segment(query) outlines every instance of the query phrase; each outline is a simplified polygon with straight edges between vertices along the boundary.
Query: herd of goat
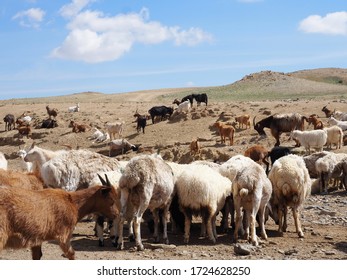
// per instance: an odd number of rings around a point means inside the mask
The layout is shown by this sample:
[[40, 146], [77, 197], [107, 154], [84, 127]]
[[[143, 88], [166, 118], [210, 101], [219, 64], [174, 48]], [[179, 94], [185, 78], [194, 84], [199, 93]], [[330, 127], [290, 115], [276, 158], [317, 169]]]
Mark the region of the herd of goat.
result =
[[[96, 235], [100, 246], [104, 246], [104, 223], [108, 222], [109, 236], [116, 249], [124, 250], [124, 223], [128, 225], [128, 241], [135, 240], [137, 250], [144, 250], [141, 235], [142, 220], [145, 212], [149, 210], [153, 214], [154, 226], [154, 241], [169, 244], [168, 221], [169, 216], [173, 232], [183, 230], [183, 242], [189, 244], [192, 216], [201, 216], [201, 236], [206, 236], [215, 244], [217, 239], [216, 223], [217, 215], [222, 212], [221, 226], [226, 231], [232, 226], [234, 243], [241, 236], [256, 246], [260, 243], [256, 231], [258, 222], [261, 239], [267, 240], [266, 222], [270, 216], [278, 226], [278, 234], [282, 236], [287, 229], [287, 208], [292, 210], [295, 228], [300, 239], [304, 237], [300, 219], [300, 210], [310, 193], [327, 193], [331, 181], [339, 187], [347, 187], [347, 154], [323, 151], [323, 146], [340, 148], [343, 144], [343, 131], [347, 129], [347, 114], [328, 110], [325, 105], [323, 110], [328, 118], [329, 127], [325, 127], [316, 115], [306, 117], [296, 113], [271, 115], [257, 122], [253, 118], [253, 128], [261, 135], [266, 135], [264, 128], [269, 129], [276, 142], [275, 147], [270, 151], [261, 145], [254, 145], [241, 154], [235, 155], [222, 164], [198, 159], [188, 164], [181, 164], [164, 160], [159, 154], [137, 155], [127, 161], [105, 156], [85, 149], [73, 149], [52, 151], [33, 144], [29, 150], [21, 150], [18, 154], [23, 160], [25, 172], [10, 170], [4, 155], [0, 151], [0, 249], [31, 247], [32, 259], [40, 259], [42, 255], [42, 242], [56, 239], [66, 258], [75, 259], [75, 253], [70, 243], [75, 226], [82, 219], [90, 214], [94, 215]], [[108, 136], [95, 128], [91, 137], [95, 142], [108, 140], [110, 146], [123, 147], [127, 144], [132, 150], [137, 148], [124, 139], [116, 139], [122, 136], [124, 122], [105, 123]], [[233, 146], [236, 122], [240, 128], [251, 128], [249, 115], [235, 117], [235, 123], [217, 122], [213, 125], [218, 129], [223, 144], [228, 137]], [[150, 118], [141, 115], [136, 112], [138, 132], [145, 132], [146, 121], [151, 118], [154, 123], [157, 115], [161, 120], [175, 113], [171, 107], [157, 106], [149, 110]], [[281, 133], [290, 133], [292, 139], [305, 148], [306, 156], [293, 155], [290, 148], [280, 146]], [[175, 100], [178, 114], [191, 107], [194, 96], [182, 101]], [[190, 146], [191, 154], [199, 153], [201, 148], [198, 139], [194, 139]], [[49, 119], [57, 118], [58, 111], [46, 106]], [[70, 125], [75, 133], [89, 130], [81, 130], [73, 120]], [[315, 126], [313, 130], [304, 130], [304, 121]], [[6, 129], [12, 129], [12, 123], [5, 119]], [[207, 94], [198, 101], [207, 103]], [[313, 147], [317, 152], [311, 153]]]

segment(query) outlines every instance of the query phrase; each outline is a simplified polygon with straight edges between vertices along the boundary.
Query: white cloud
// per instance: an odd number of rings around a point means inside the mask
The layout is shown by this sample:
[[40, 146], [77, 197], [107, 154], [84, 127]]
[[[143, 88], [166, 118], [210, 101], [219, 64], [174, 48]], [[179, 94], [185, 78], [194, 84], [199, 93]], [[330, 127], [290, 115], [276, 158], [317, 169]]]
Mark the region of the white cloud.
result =
[[212, 36], [199, 28], [191, 28], [187, 30], [182, 30], [179, 26], [170, 27], [162, 25], [160, 22], [149, 20], [149, 10], [145, 8], [138, 13], [120, 14], [111, 17], [105, 16], [102, 12], [89, 10], [76, 14], [66, 26], [70, 31], [62, 45], [53, 50], [52, 56], [58, 58], [83, 61], [90, 63], [94, 63], [115, 60], [131, 50], [132, 46], [137, 43], [148, 44], [158, 44], [167, 41], [172, 41], [179, 46], [184, 45], [193, 46], [199, 43], [212, 40]]
[[32, 8], [27, 10], [18, 12], [15, 16], [12, 17], [13, 20], [19, 20], [20, 25], [27, 27], [39, 28], [41, 22], [42, 22], [46, 12], [39, 8]]
[[299, 30], [308, 33], [318, 33], [336, 35], [347, 35], [347, 12], [340, 12], [330, 13], [323, 17], [318, 15], [312, 15], [306, 18], [300, 22], [299, 26]]
[[66, 18], [70, 18], [76, 15], [85, 7], [89, 4], [96, 1], [97, 0], [73, 0], [72, 3], [64, 5], [60, 10], [60, 14], [64, 17]]

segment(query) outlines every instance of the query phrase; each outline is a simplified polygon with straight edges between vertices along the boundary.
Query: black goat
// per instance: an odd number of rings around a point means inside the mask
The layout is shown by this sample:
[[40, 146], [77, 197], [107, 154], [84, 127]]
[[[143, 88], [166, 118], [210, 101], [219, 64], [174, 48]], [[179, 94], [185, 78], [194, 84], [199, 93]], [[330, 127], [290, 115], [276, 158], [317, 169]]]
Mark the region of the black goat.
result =
[[136, 114], [135, 112], [134, 117], [136, 117], [137, 127], [136, 127], [138, 134], [142, 128], [143, 135], [145, 133], [145, 129], [147, 122], [147, 117], [144, 115], [140, 115], [136, 110]]
[[14, 129], [15, 127], [15, 119], [14, 115], [10, 114], [7, 114], [3, 119], [3, 120], [5, 123], [5, 131]]
[[208, 101], [208, 97], [206, 93], [201, 93], [203, 94], [192, 94], [192, 96], [196, 101], [198, 106], [199, 106], [201, 102], [205, 103], [207, 107]]
[[170, 118], [173, 113], [173, 108], [164, 106], [154, 106], [148, 111], [151, 116], [152, 122], [153, 125], [154, 123], [154, 119], [156, 116], [160, 116], [161, 120], [160, 118], [161, 122], [168, 114], [169, 118]]
[[54, 128], [58, 126], [57, 121], [49, 118], [50, 119], [43, 120], [41, 126], [41, 128]]

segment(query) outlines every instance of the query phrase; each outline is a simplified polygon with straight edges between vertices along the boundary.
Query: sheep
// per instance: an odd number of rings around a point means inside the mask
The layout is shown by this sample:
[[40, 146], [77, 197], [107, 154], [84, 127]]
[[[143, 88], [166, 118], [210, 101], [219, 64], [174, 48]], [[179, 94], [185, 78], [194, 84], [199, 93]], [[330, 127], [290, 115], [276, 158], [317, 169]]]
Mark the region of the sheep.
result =
[[327, 194], [328, 184], [330, 179], [335, 178], [336, 178], [340, 179], [341, 175], [342, 174], [337, 174], [336, 172], [333, 174], [334, 167], [341, 161], [347, 158], [347, 154], [342, 153], [340, 154], [330, 153], [325, 156], [320, 158], [316, 160], [315, 166], [316, 170], [321, 181], [320, 183], [321, 189], [320, 189], [322, 194]]
[[250, 115], [246, 114], [243, 115], [235, 117], [235, 121], [239, 124], [239, 128], [243, 128], [245, 124], [246, 130], [248, 127], [249, 129], [251, 125], [250, 120]]
[[19, 146], [19, 149], [16, 154], [20, 157], [22, 161], [21, 162], [21, 166], [23, 171], [32, 172], [33, 170], [33, 163], [31, 162], [26, 162], [24, 159], [27, 154], [27, 152], [24, 147], [22, 150]]
[[75, 106], [72, 106], [68, 108], [68, 112], [72, 113], [75, 112], [79, 112], [80, 108], [80, 106], [78, 102]]
[[292, 209], [297, 235], [302, 239], [304, 236], [299, 218], [300, 214], [300, 209], [311, 192], [311, 180], [303, 158], [296, 155], [287, 155], [277, 160], [274, 164], [268, 176], [273, 186], [273, 193], [271, 199], [272, 214], [275, 221], [279, 226], [278, 231], [281, 236], [287, 229], [287, 207], [293, 208]]
[[111, 156], [111, 152], [114, 150], [121, 151], [121, 154], [131, 149], [131, 150], [136, 151], [138, 150], [138, 147], [132, 144], [127, 140], [124, 137], [123, 139], [119, 139], [113, 140], [108, 143], [109, 149], [109, 156]]
[[190, 144], [190, 154], [193, 155], [200, 155], [201, 149], [200, 144], [198, 140], [199, 139], [193, 139]]
[[323, 129], [324, 127], [323, 122], [319, 119], [317, 115], [313, 114], [311, 115], [307, 118], [307, 120], [309, 125], [312, 124], [315, 130], [318, 129]]
[[10, 114], [7, 114], [3, 119], [3, 120], [5, 123], [5, 131], [9, 131], [15, 128], [15, 119], [14, 115]]
[[41, 245], [44, 241], [57, 240], [63, 252], [65, 257], [71, 260], [75, 259], [75, 253], [70, 243], [73, 231], [78, 221], [80, 221], [86, 215], [97, 212], [113, 220], [119, 214], [115, 205], [118, 195], [115, 190], [110, 186], [99, 185], [95, 187], [90, 188], [71, 193], [57, 189], [45, 189], [36, 191], [19, 188], [13, 188], [4, 186], [0, 186], [0, 250], [7, 249], [17, 249], [29, 247], [31, 248], [33, 259], [41, 259], [42, 255]]
[[328, 124], [331, 125], [336, 125], [340, 127], [343, 131], [347, 130], [347, 121], [340, 121], [336, 119], [332, 116], [328, 119]]
[[46, 109], [47, 113], [50, 119], [52, 118], [50, 117], [52, 117], [56, 118], [59, 111], [57, 110], [59, 109], [53, 108], [51, 110], [47, 104]]
[[234, 242], [237, 242], [238, 238], [239, 230], [241, 226], [242, 214], [242, 210], [245, 210], [246, 216], [246, 227], [245, 238], [252, 242], [253, 245], [259, 245], [255, 230], [256, 217], [258, 213], [261, 235], [266, 241], [267, 237], [264, 224], [266, 207], [270, 199], [272, 190], [271, 184], [263, 168], [251, 159], [242, 155], [236, 155], [221, 165], [220, 172], [232, 181], [232, 190], [235, 213], [235, 220]]
[[89, 187], [90, 182], [97, 172], [103, 172], [115, 170], [119, 170], [120, 166], [117, 160], [102, 155], [91, 151], [80, 149], [82, 150], [73, 150], [67, 151], [56, 156], [42, 165], [40, 173], [45, 185], [48, 187], [64, 189], [68, 191], [75, 191], [78, 189]]
[[225, 143], [226, 141], [226, 137], [228, 137], [230, 141], [230, 146], [232, 146], [233, 145], [234, 137], [235, 130], [233, 126], [227, 124], [219, 121], [218, 121], [213, 124], [213, 127], [215, 127], [218, 129], [221, 139], [221, 143]]
[[343, 132], [341, 128], [339, 126], [335, 125], [324, 129], [326, 131], [327, 135], [327, 139], [326, 144], [329, 149], [331, 148], [332, 144], [334, 144], [336, 145], [336, 149], [340, 149], [342, 147], [343, 139]]
[[325, 151], [321, 151], [323, 152], [318, 152], [308, 155], [304, 156], [303, 159], [305, 163], [305, 165], [308, 171], [311, 178], [319, 178], [320, 176], [320, 175], [317, 171], [316, 166], [316, 162], [318, 159], [323, 157], [329, 154], [331, 154], [331, 152]]
[[159, 216], [159, 209], [163, 210], [162, 220], [163, 224], [163, 238], [165, 243], [169, 243], [167, 232], [167, 223], [166, 219], [171, 201], [174, 194], [174, 179], [172, 170], [169, 165], [164, 162], [161, 158], [147, 155], [143, 155], [132, 158], [126, 166], [119, 181], [119, 186], [121, 193], [121, 217], [118, 229], [118, 236], [117, 249], [123, 249], [123, 226], [126, 215], [134, 218], [134, 223], [136, 242], [136, 246], [139, 251], [145, 250], [141, 238], [141, 231], [140, 227], [142, 216], [147, 208], [151, 211], [154, 217], [155, 228], [154, 231], [154, 238], [157, 243], [159, 240], [158, 232]]
[[74, 122], [76, 121], [71, 120], [69, 124], [69, 127], [72, 127], [72, 132], [75, 132], [76, 133], [89, 131], [92, 128], [89, 125], [85, 124], [81, 124]]
[[1, 151], [0, 154], [0, 169], [7, 170], [8, 166], [8, 163], [5, 156]]
[[24, 173], [19, 171], [11, 170], [4, 170], [0, 169], [0, 185], [3, 186], [8, 186], [16, 188], [22, 188], [34, 190], [42, 190], [44, 187], [42, 180], [38, 178], [35, 174], [31, 173]]
[[[231, 195], [231, 181], [215, 170], [206, 165], [194, 164], [183, 166], [181, 172], [175, 174], [175, 185], [178, 198], [178, 202], [180, 209], [184, 214], [185, 218], [184, 239], [185, 244], [189, 242], [190, 232], [190, 227], [192, 219], [192, 215], [201, 215], [203, 220], [203, 225], [206, 226], [208, 237], [215, 244], [217, 236], [215, 225], [217, 215], [225, 204], [227, 197]], [[206, 230], [202, 227], [202, 234]]]
[[249, 148], [244, 152], [244, 156], [251, 158], [251, 159], [260, 164], [263, 163], [266, 165], [266, 174], [268, 174], [269, 168], [269, 163], [266, 159], [268, 158], [268, 151], [264, 146], [260, 145], [255, 145]]
[[291, 138], [295, 140], [299, 141], [300, 144], [305, 147], [307, 153], [310, 154], [311, 152], [311, 147], [316, 148], [320, 151], [324, 150], [323, 149], [323, 146], [326, 144], [327, 140], [327, 132], [323, 130], [302, 131], [298, 130], [293, 130], [291, 134]]
[[105, 127], [109, 134], [111, 140], [116, 139], [116, 133], [121, 139], [123, 131], [125, 127], [125, 122], [123, 121], [119, 121], [121, 122], [115, 122], [111, 123], [107, 122], [105, 123]]
[[347, 113], [344, 113], [340, 111], [336, 111], [336, 108], [333, 112], [333, 115], [332, 116], [338, 120], [343, 121], [347, 121]]
[[179, 104], [176, 110], [177, 114], [178, 112], [179, 114], [184, 112], [186, 114], [190, 112], [191, 106], [190, 101], [188, 100], [185, 101]]

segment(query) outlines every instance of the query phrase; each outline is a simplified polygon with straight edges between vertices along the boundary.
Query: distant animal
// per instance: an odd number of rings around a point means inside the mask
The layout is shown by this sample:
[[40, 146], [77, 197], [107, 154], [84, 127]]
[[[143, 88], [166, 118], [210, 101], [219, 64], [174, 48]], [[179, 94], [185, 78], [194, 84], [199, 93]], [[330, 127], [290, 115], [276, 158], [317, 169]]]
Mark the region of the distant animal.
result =
[[14, 115], [10, 114], [7, 114], [3, 119], [3, 120], [5, 123], [5, 131], [7, 131], [11, 130], [15, 128], [15, 119]]
[[200, 149], [200, 144], [198, 140], [199, 139], [193, 139], [190, 144], [190, 154], [193, 155], [200, 155], [201, 150]]
[[249, 129], [251, 124], [250, 121], [250, 115], [246, 114], [243, 115], [235, 117], [235, 121], [239, 124], [239, 128], [243, 128], [245, 126], [247, 130], [248, 127]]
[[78, 102], [75, 106], [72, 106], [68, 108], [68, 112], [72, 113], [75, 112], [79, 112], [80, 110], [80, 106]]
[[309, 116], [307, 120], [309, 125], [312, 124], [315, 130], [316, 129], [323, 129], [324, 127], [323, 122], [319, 119], [317, 115], [313, 114]]
[[202, 102], [206, 104], [207, 107], [208, 101], [208, 97], [206, 93], [201, 93], [203, 94], [192, 94], [193, 98], [196, 100], [197, 104], [198, 107]]
[[152, 124], [156, 123], [154, 121], [154, 120], [156, 116], [159, 116], [161, 122], [167, 115], [170, 118], [173, 113], [173, 108], [171, 107], [167, 107], [163, 105], [164, 106], [155, 106], [150, 109], [149, 109], [148, 113], [150, 114], [152, 120]]
[[347, 121], [340, 121], [336, 119], [332, 116], [328, 119], [328, 124], [331, 125], [336, 125], [340, 127], [343, 131], [347, 130]]
[[191, 104], [190, 104], [189, 100], [187, 100], [179, 104], [176, 110], [177, 113], [181, 113], [184, 112], [185, 114], [189, 113], [191, 108]]
[[121, 151], [121, 155], [122, 154], [130, 149], [134, 151], [138, 150], [138, 147], [130, 143], [130, 142], [123, 138], [124, 139], [118, 139], [112, 140], [108, 143], [109, 147], [109, 156], [111, 156], [111, 152], [114, 150], [116, 150]]
[[310, 154], [311, 152], [311, 148], [315, 148], [319, 151], [323, 151], [323, 146], [326, 144], [327, 140], [327, 132], [324, 130], [313, 130], [307, 131], [293, 130], [291, 133], [291, 138], [298, 141], [301, 145], [305, 147], [307, 153]]
[[221, 139], [221, 143], [225, 143], [226, 142], [226, 138], [228, 137], [230, 141], [230, 146], [233, 145], [235, 129], [234, 128], [232, 125], [229, 125], [223, 122], [218, 121], [213, 124], [213, 127], [215, 127], [218, 129]]
[[49, 118], [50, 119], [43, 120], [41, 126], [41, 128], [53, 128], [58, 127], [58, 124], [56, 120]]
[[76, 121], [71, 120], [69, 124], [69, 127], [72, 127], [72, 132], [75, 132], [76, 133], [89, 131], [92, 128], [89, 125], [85, 124], [81, 124], [74, 122]]
[[58, 109], [54, 108], [50, 109], [48, 105], [46, 107], [47, 112], [49, 116], [49, 118], [53, 117], [56, 118], [58, 113]]
[[117, 122], [107, 122], [105, 123], [105, 127], [109, 134], [111, 140], [116, 139], [116, 133], [118, 137], [122, 137], [122, 134], [125, 128], [125, 122], [123, 121], [119, 121]]
[[304, 125], [305, 117], [298, 113], [291, 113], [289, 114], [278, 114], [272, 115], [263, 119], [256, 123], [255, 121], [256, 117], [254, 117], [253, 121], [254, 129], [262, 136], [267, 136], [263, 128], [269, 128], [272, 135], [276, 140], [275, 146], [280, 146], [280, 139], [279, 141], [280, 135], [284, 132], [290, 132], [294, 130], [304, 130]]
[[186, 96], [181, 99], [181, 103], [187, 100], [189, 100], [192, 108], [193, 104], [193, 102], [194, 98], [193, 95], [188, 95]]
[[331, 117], [333, 115], [333, 111], [331, 111], [331, 110], [327, 108], [327, 105], [323, 107], [322, 110], [325, 114], [327, 118]]
[[144, 115], [140, 115], [136, 109], [136, 113], [135, 111], [134, 117], [136, 117], [136, 118], [137, 127], [136, 127], [138, 134], [142, 128], [143, 135], [145, 132], [145, 128], [147, 124], [147, 117]]
[[32, 134], [31, 128], [30, 124], [25, 124], [27, 125], [23, 125], [19, 127], [17, 127], [18, 131], [20, 135], [27, 136], [28, 139]]
[[267, 161], [268, 155], [268, 149], [261, 145], [255, 145], [249, 148], [244, 152], [244, 156], [251, 158], [251, 159], [260, 164], [263, 163], [265, 164], [266, 168], [266, 174], [268, 174], [269, 168], [269, 162]]

